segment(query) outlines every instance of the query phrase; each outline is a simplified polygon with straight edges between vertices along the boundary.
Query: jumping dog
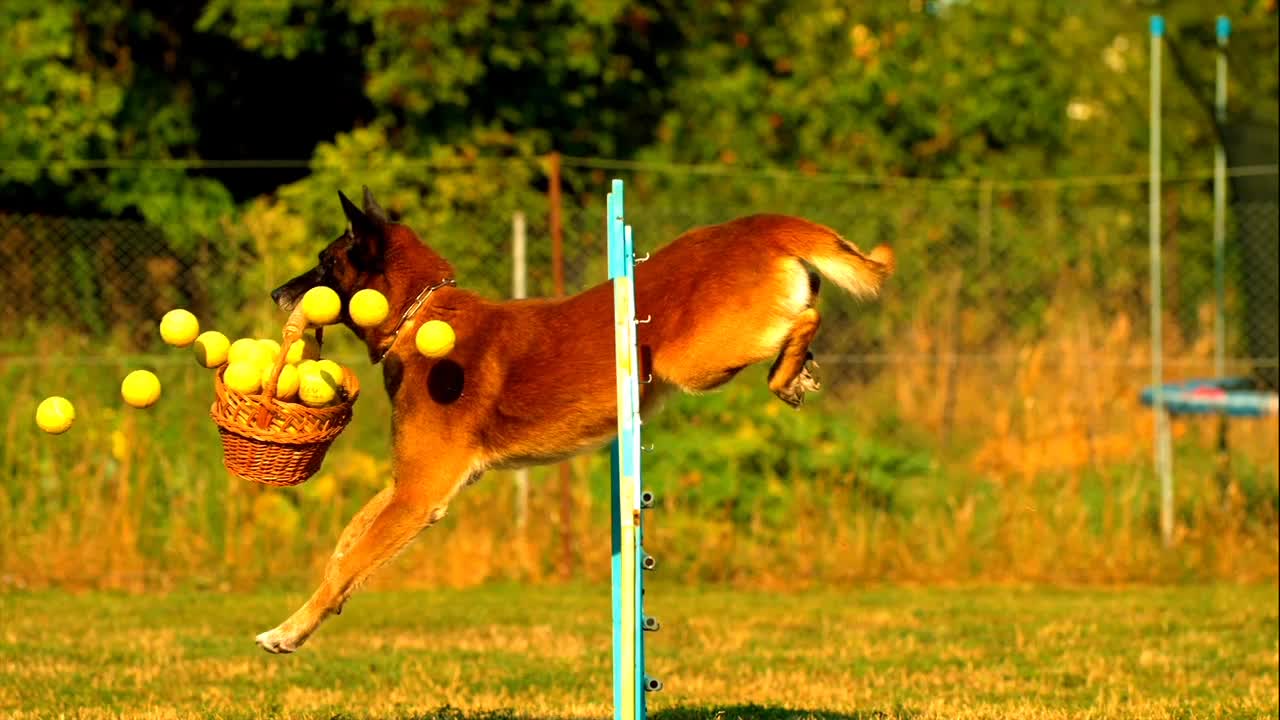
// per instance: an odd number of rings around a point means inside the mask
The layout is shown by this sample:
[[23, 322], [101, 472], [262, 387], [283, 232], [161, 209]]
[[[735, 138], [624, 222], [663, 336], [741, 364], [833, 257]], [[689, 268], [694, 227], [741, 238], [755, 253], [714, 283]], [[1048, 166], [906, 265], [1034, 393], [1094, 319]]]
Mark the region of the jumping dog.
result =
[[[317, 266], [272, 291], [272, 299], [289, 311], [311, 287], [329, 286], [345, 301], [358, 290], [372, 288], [387, 297], [391, 311], [382, 325], [362, 329], [344, 315], [340, 321], [366, 344], [371, 362], [382, 364], [385, 389], [392, 403], [393, 482], [358, 511], [343, 531], [314, 594], [283, 623], [255, 638], [264, 651], [292, 653], [374, 573], [427, 527], [441, 519], [453, 496], [488, 470], [551, 463], [603, 445], [617, 433], [612, 289], [607, 281], [572, 297], [496, 302], [458, 286], [452, 265], [405, 225], [391, 220], [365, 187], [362, 210], [339, 191], [347, 229], [321, 251]], [[638, 327], [640, 375], [654, 380], [641, 386], [642, 413], [668, 391], [703, 392], [722, 386], [746, 367], [773, 358], [767, 385], [786, 404], [799, 408], [806, 392], [819, 389], [809, 346], [821, 324], [816, 305], [820, 274], [855, 296], [873, 298], [894, 269], [894, 254], [884, 245], [865, 254], [830, 228], [793, 216], [753, 215], [685, 232], [635, 268], [636, 313], [652, 320]], [[457, 346], [444, 358], [427, 358], [415, 350], [415, 330], [430, 318], [448, 322], [456, 330]]]

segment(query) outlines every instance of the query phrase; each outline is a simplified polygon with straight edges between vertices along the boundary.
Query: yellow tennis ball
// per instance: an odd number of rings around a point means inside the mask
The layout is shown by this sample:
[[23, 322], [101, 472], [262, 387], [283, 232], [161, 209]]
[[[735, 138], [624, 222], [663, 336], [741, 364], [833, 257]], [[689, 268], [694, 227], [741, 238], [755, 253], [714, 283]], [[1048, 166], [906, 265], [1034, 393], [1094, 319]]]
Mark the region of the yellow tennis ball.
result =
[[323, 286], [317, 286], [307, 291], [302, 299], [302, 306], [303, 312], [309, 323], [313, 325], [327, 325], [336, 322], [341, 312], [341, 302], [337, 293], [329, 287]]
[[351, 298], [348, 305], [349, 314], [354, 324], [366, 328], [374, 327], [382, 323], [387, 317], [389, 310], [388, 302], [385, 296], [376, 290], [370, 289], [362, 289], [354, 294]]
[[445, 356], [453, 349], [456, 339], [454, 331], [448, 323], [438, 320], [429, 320], [418, 331], [415, 338], [416, 346], [420, 353], [427, 357], [436, 358]]
[[314, 336], [304, 336], [293, 343], [289, 348], [286, 358], [287, 363], [298, 364], [306, 360], [314, 360], [320, 358], [320, 347], [318, 342]]
[[194, 350], [198, 363], [207, 368], [213, 368], [219, 366], [227, 361], [230, 344], [226, 336], [219, 332], [210, 330], [202, 333], [194, 340]]
[[257, 366], [264, 364], [264, 348], [255, 338], [240, 338], [233, 342], [229, 347], [227, 359], [228, 363], [236, 363], [245, 362]]
[[307, 371], [299, 373], [299, 381], [298, 396], [302, 403], [310, 407], [323, 407], [332, 403], [336, 396], [337, 384], [329, 374], [320, 370], [316, 367], [311, 367]]
[[240, 360], [229, 362], [223, 374], [223, 382], [228, 388], [244, 394], [254, 394], [260, 391], [262, 373], [261, 366], [251, 361]]
[[316, 361], [316, 370], [329, 376], [333, 380], [336, 385], [340, 386], [344, 380], [345, 374], [342, 367], [337, 363], [332, 360], [326, 359]]
[[152, 372], [144, 370], [135, 370], [127, 375], [124, 379], [121, 386], [121, 395], [126, 403], [136, 408], [147, 408], [154, 404], [159, 399], [161, 392], [161, 386], [159, 380]]
[[257, 338], [257, 346], [262, 351], [257, 360], [261, 366], [275, 365], [275, 359], [280, 356], [280, 343], [265, 337]]
[[[275, 397], [283, 401], [288, 401], [296, 397], [299, 386], [299, 374], [297, 368], [286, 363], [281, 369], [277, 382]], [[265, 389], [273, 373], [274, 366], [263, 366], [261, 374], [261, 387]]]
[[162, 317], [159, 327], [161, 337], [167, 344], [178, 347], [186, 347], [196, 340], [199, 333], [199, 324], [197, 318], [190, 312], [184, 309], [175, 309], [168, 312]]
[[75, 419], [75, 410], [73, 405], [65, 398], [58, 396], [51, 396], [42, 401], [36, 409], [36, 423], [39, 428], [50, 434], [61, 434], [70, 428]]

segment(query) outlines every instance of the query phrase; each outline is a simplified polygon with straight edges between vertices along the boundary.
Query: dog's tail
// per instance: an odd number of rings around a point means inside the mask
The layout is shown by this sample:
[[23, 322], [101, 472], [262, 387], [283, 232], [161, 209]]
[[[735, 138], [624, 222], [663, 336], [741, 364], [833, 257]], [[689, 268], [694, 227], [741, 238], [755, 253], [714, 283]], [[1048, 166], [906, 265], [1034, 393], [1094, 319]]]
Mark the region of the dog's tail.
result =
[[865, 254], [830, 228], [820, 225], [808, 223], [809, 227], [791, 235], [792, 252], [815, 267], [819, 273], [856, 297], [871, 298], [878, 294], [884, 282], [895, 271], [895, 256], [887, 245], [878, 245], [869, 254]]

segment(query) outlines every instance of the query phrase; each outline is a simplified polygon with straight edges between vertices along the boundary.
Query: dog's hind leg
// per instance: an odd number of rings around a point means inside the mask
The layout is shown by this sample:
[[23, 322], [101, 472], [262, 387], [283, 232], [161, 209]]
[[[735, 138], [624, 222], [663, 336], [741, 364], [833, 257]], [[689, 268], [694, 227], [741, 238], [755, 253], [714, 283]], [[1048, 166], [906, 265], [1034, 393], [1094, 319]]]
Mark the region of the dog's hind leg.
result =
[[444, 473], [438, 467], [419, 472], [430, 473], [430, 478], [404, 473], [406, 480], [398, 479], [395, 487], [384, 490], [361, 509], [348, 525], [326, 567], [320, 585], [304, 605], [277, 627], [258, 636], [255, 641], [265, 650], [274, 653], [289, 653], [298, 649], [329, 615], [337, 613], [348, 598], [380, 567], [396, 555], [425, 528], [443, 517], [448, 503], [460, 488], [471, 479], [471, 468]]
[[820, 384], [811, 371], [817, 367], [808, 348], [820, 326], [820, 317], [816, 308], [810, 307], [800, 312], [785, 340], [779, 355], [769, 372], [768, 383], [772, 392], [783, 401], [795, 408], [799, 408], [803, 402], [805, 392], [819, 390]]

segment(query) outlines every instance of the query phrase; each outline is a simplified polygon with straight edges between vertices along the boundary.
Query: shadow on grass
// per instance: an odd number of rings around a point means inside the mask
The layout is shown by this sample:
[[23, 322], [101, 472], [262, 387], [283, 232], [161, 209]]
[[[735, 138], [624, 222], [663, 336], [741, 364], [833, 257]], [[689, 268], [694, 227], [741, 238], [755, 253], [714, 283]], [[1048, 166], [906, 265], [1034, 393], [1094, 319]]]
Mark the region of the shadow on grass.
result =
[[904, 708], [895, 708], [891, 710], [873, 710], [846, 712], [778, 708], [751, 704], [747, 705], [678, 707], [649, 713], [650, 720], [908, 720], [915, 717], [915, 713]]
[[[889, 710], [874, 710], [846, 712], [790, 709], [749, 704], [749, 705], [675, 707], [648, 713], [649, 720], [909, 720], [917, 716], [915, 712], [899, 706]], [[444, 707], [428, 713], [386, 717], [386, 720], [560, 720], [571, 716], [543, 715], [534, 716], [521, 715], [509, 710], [468, 712], [448, 707]], [[336, 715], [330, 720], [353, 720], [358, 716]]]

